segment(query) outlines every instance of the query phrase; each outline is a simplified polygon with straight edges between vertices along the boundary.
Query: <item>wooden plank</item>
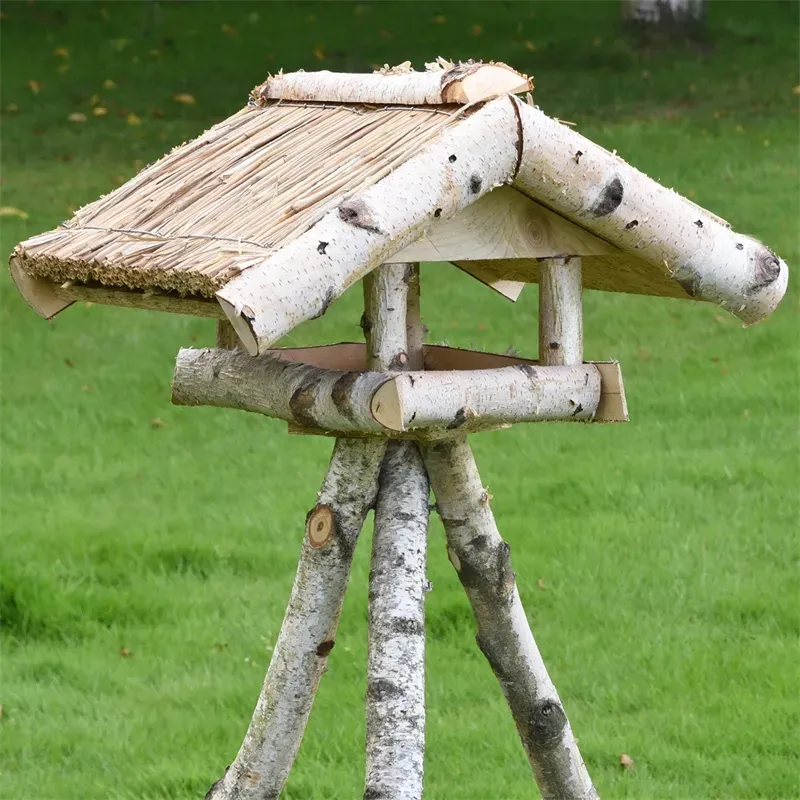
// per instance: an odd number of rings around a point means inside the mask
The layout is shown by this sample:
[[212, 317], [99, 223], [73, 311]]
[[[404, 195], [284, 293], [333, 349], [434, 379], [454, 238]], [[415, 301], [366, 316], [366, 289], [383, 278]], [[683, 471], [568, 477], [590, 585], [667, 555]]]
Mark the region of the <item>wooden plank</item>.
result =
[[216, 319], [221, 320], [226, 318], [218, 302], [194, 297], [181, 297], [177, 295], [144, 292], [93, 285], [77, 284], [58, 286], [50, 283], [54, 297], [66, 305], [79, 301], [123, 307], [158, 311]]
[[38, 314], [45, 319], [50, 319], [72, 304], [73, 300], [59, 297], [56, 293], [54, 284], [49, 281], [30, 275], [23, 270], [17, 258], [13, 256], [10, 260], [10, 274], [18, 290], [30, 307]]

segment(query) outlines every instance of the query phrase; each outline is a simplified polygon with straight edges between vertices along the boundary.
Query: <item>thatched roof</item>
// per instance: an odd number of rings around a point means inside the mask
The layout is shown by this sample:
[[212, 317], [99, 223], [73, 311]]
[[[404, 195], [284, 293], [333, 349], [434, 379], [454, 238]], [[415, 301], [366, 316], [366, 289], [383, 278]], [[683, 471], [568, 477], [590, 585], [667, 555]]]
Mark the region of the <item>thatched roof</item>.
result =
[[262, 107], [248, 106], [194, 140], [178, 147], [116, 190], [82, 209], [55, 231], [36, 236], [20, 244], [15, 253], [23, 270], [31, 275], [56, 282], [81, 281], [135, 289], [158, 289], [212, 298], [215, 292], [246, 268], [258, 262], [307, 229], [346, 198], [378, 181], [461, 117], [464, 110], [458, 106], [400, 108], [273, 102]]

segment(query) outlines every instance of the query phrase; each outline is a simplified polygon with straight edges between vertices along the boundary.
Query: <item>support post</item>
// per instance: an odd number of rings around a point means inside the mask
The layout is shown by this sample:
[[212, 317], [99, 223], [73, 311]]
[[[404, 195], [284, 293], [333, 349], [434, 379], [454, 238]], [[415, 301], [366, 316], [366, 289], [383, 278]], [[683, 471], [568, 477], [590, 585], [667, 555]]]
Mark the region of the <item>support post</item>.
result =
[[572, 366], [583, 364], [582, 282], [581, 258], [577, 257], [544, 259], [540, 263], [539, 294], [539, 363], [543, 366]]
[[[382, 467], [376, 509], [369, 591], [369, 645], [366, 708], [366, 760], [365, 799], [390, 798], [401, 800], [421, 800], [423, 783], [425, 714], [424, 663], [425, 642], [424, 621], [425, 572], [428, 517], [428, 481], [416, 442], [391, 442]], [[421, 360], [421, 333], [406, 327], [419, 317], [417, 310], [407, 316], [407, 307], [418, 309], [418, 264], [382, 265], [365, 280], [365, 311], [363, 325], [367, 341], [368, 368], [405, 369]]]

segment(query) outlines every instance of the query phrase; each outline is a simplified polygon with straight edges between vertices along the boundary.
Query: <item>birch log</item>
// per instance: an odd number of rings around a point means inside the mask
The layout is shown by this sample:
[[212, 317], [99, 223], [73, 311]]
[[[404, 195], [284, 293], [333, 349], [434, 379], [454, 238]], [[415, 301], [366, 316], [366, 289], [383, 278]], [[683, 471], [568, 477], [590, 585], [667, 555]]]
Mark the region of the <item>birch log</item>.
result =
[[347, 103], [422, 105], [457, 103], [462, 104], [479, 102], [499, 95], [531, 91], [533, 87], [529, 78], [500, 63], [457, 63], [447, 70], [437, 69], [421, 72], [401, 67], [369, 74], [334, 73], [330, 71], [283, 73], [271, 77], [263, 84], [255, 89], [252, 96], [256, 103], [262, 104], [269, 100], [312, 101]]
[[284, 360], [268, 354], [254, 359], [240, 350], [182, 349], [178, 355], [173, 380], [172, 402], [177, 405], [206, 405], [240, 409], [262, 414], [308, 428], [347, 433], [382, 434], [411, 430], [428, 431], [434, 428], [446, 433], [476, 431], [514, 423], [555, 420], [591, 422], [602, 398], [601, 370], [593, 363], [571, 367], [542, 367], [523, 364], [493, 369], [460, 371], [425, 371], [383, 374], [378, 372], [342, 372]]
[[429, 490], [427, 477], [416, 442], [390, 442], [382, 469], [376, 507], [369, 594], [369, 646], [367, 692], [365, 800], [417, 800], [422, 797], [425, 727], [424, 656], [425, 652], [424, 603], [426, 587], [426, 556]]
[[524, 151], [514, 182], [515, 188], [631, 254], [645, 260], [680, 284], [690, 296], [719, 304], [749, 325], [771, 314], [785, 293], [788, 279], [788, 266], [760, 241], [734, 233], [725, 222], [675, 192], [657, 183], [621, 159], [535, 108], [512, 98], [519, 108]]
[[544, 366], [573, 366], [583, 364], [583, 354], [582, 293], [581, 258], [544, 259], [540, 265], [539, 294], [539, 363]]
[[[424, 696], [424, 599], [429, 487], [419, 451], [415, 442], [390, 443], [380, 474], [369, 582], [369, 635], [366, 707], [366, 800], [389, 799], [418, 800], [422, 797], [425, 713]], [[403, 368], [409, 361], [407, 301], [418, 291], [418, 264], [384, 264], [364, 279], [365, 307], [363, 326], [367, 342], [367, 365], [369, 369]], [[419, 337], [411, 336], [415, 346]], [[421, 353], [413, 353], [417, 361]]]
[[511, 98], [505, 96], [487, 104], [460, 123], [446, 128], [441, 137], [369, 188], [343, 201], [336, 210], [329, 212], [317, 224], [258, 265], [247, 269], [217, 292], [217, 298], [250, 354], [262, 352], [303, 321], [317, 317], [352, 284], [387, 258], [416, 239], [440, 219], [447, 219], [500, 184], [511, 181], [518, 163], [517, 113]]
[[207, 800], [261, 800], [278, 797], [298, 750], [320, 678], [332, 649], [352, 561], [353, 550], [364, 519], [376, 499], [377, 478], [386, 447], [385, 440], [357, 441], [341, 439], [336, 442], [330, 465], [315, 507], [308, 515], [300, 562], [285, 616], [258, 702], [246, 736], [233, 764], [207, 794]]
[[522, 606], [510, 560], [510, 549], [498, 532], [489, 504], [489, 496], [482, 485], [471, 449], [464, 439], [433, 444], [424, 448], [423, 455], [447, 538], [448, 554], [469, 599], [477, 625], [477, 642], [499, 682], [510, 708], [544, 800], [594, 800], [597, 795], [579, 752], [567, 718], [532, 634]]

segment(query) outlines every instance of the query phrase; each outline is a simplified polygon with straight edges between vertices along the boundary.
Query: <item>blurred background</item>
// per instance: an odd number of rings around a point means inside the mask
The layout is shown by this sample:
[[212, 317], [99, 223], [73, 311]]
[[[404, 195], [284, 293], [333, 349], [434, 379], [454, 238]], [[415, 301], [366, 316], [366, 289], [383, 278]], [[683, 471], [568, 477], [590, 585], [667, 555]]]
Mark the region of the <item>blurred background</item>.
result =
[[[170, 407], [170, 378], [178, 347], [214, 343], [212, 321], [81, 304], [47, 324], [32, 313], [2, 274], [2, 455], [0, 795], [18, 798], [200, 798], [235, 755], [255, 703], [293, 579], [306, 511], [314, 504], [332, 443], [312, 437], [288, 437], [282, 423], [235, 411]], [[632, 420], [625, 426], [538, 425], [478, 435], [473, 443], [502, 533], [512, 546], [519, 586], [537, 638], [602, 796], [649, 798], [797, 798], [798, 650], [798, 296], [794, 282], [774, 317], [747, 330], [720, 309], [698, 303], [590, 292], [585, 295], [586, 358], [621, 360]], [[410, 59], [418, 69], [433, 58], [501, 60], [534, 76], [536, 104], [771, 247], [798, 268], [798, 167], [798, 4], [794, 2], [621, 2], [5, 2], [2, 12], [2, 254], [124, 182], [152, 160], [244, 106], [251, 88], [279, 69], [368, 71]], [[432, 517], [429, 602], [427, 798], [524, 798], [536, 791], [495, 678], [476, 647], [469, 606], [446, 558], [441, 525]], [[371, 530], [364, 531], [339, 634], [286, 798], [356, 797], [362, 789], [367, 573]], [[423, 266], [423, 314], [433, 342], [536, 357], [536, 286], [513, 306], [453, 267]], [[361, 296], [357, 286], [324, 317], [295, 330], [284, 346], [358, 339]]]

